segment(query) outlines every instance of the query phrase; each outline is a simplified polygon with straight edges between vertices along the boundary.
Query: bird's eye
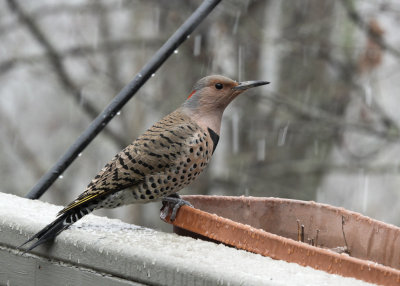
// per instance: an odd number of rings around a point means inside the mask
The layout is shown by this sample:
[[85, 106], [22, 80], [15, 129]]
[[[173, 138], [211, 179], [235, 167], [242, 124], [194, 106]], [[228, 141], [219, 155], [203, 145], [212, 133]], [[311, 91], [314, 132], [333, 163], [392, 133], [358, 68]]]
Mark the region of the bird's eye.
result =
[[223, 84], [219, 83], [216, 83], [215, 86], [215, 88], [219, 90], [223, 88]]

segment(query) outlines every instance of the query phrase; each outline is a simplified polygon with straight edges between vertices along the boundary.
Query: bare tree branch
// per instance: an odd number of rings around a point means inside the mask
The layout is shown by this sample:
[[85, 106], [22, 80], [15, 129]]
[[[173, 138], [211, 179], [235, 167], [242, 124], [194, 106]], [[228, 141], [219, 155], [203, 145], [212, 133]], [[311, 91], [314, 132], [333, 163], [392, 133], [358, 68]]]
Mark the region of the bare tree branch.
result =
[[310, 175], [319, 173], [324, 174], [328, 173], [345, 174], [358, 174], [362, 170], [364, 174], [374, 175], [400, 174], [400, 169], [398, 165], [386, 164], [368, 166], [355, 164], [335, 164], [325, 161], [312, 160], [299, 160], [275, 163], [274, 165], [270, 163], [266, 166], [260, 162], [254, 165], [250, 168], [250, 173], [253, 169], [255, 171], [262, 167], [266, 177], [270, 178], [277, 177], [286, 177], [292, 175]]
[[[84, 57], [88, 55], [92, 55], [98, 53], [106, 53], [114, 51], [127, 50], [132, 50], [132, 48], [140, 47], [141, 48], [144, 46], [148, 47], [153, 48], [159, 47], [164, 41], [163, 39], [123, 39], [121, 40], [112, 40], [114, 41], [100, 43], [98, 46], [94, 47], [90, 45], [85, 45], [74, 47], [69, 48], [58, 52], [58, 56], [63, 59], [71, 57]], [[48, 53], [44, 53], [46, 54], [36, 55], [22, 56], [15, 58], [10, 59], [0, 62], [0, 73], [4, 73], [8, 71], [18, 65], [31, 64], [42, 62], [49, 57]]]
[[[356, 65], [349, 61], [348, 63], [344, 63], [337, 59], [336, 59], [330, 54], [325, 51], [321, 50], [319, 54], [320, 57], [328, 62], [331, 66], [337, 70], [341, 78], [354, 89], [363, 93], [364, 91], [363, 87], [356, 81], [355, 76], [357, 74], [357, 70]], [[371, 104], [367, 107], [372, 110], [376, 113], [376, 114], [380, 116], [381, 121], [388, 130], [391, 129], [397, 130], [397, 132], [400, 132], [400, 128], [397, 123], [397, 122], [392, 119], [384, 110], [381, 106], [375, 99], [375, 97], [371, 97]]]
[[[97, 0], [92, 2], [79, 5], [59, 3], [54, 3], [51, 5], [41, 5], [30, 12], [30, 18], [35, 19], [51, 16], [58, 16], [61, 14], [95, 14], [98, 12], [97, 7]], [[114, 1], [109, 1], [102, 4], [104, 11], [112, 12], [121, 10], [132, 9], [132, 5], [142, 5], [141, 1], [123, 0], [118, 2], [116, 6]], [[173, 1], [171, 0], [168, 1], [148, 0], [144, 2], [155, 4], [162, 9], [167, 8], [172, 11], [176, 11], [183, 8], [182, 1], [178, 0]], [[0, 26], [0, 35], [12, 32], [19, 28], [16, 21], [11, 20], [11, 21]], [[187, 1], [185, 4], [188, 10], [193, 10], [197, 5], [192, 1]]]
[[[29, 31], [39, 43], [40, 43], [47, 53], [47, 57], [56, 72], [57, 77], [60, 83], [67, 92], [67, 93], [73, 97], [75, 101], [89, 116], [92, 119], [96, 118], [100, 111], [95, 108], [90, 102], [81, 100], [81, 93], [68, 74], [62, 62], [62, 59], [55, 48], [48, 39], [45, 34], [31, 17], [24, 12], [16, 0], [7, 0], [8, 5], [13, 12], [17, 14], [21, 22], [27, 27]], [[105, 129], [104, 132], [108, 137], [120, 147], [126, 145], [126, 140], [122, 137], [114, 132], [110, 129]]]
[[[327, 62], [337, 73], [340, 79], [347, 85], [348, 85], [356, 91], [355, 95], [360, 96], [364, 94], [364, 88], [357, 82], [356, 77], [358, 73], [356, 64], [350, 60], [346, 61], [342, 61], [334, 57], [328, 47], [320, 46], [318, 52], [318, 57]], [[390, 117], [376, 100], [374, 96], [369, 100], [371, 100], [371, 104], [367, 106], [370, 110], [376, 113], [380, 118], [382, 124], [386, 126], [388, 130], [391, 129], [400, 130], [400, 128], [397, 123]], [[301, 43], [291, 40], [291, 45], [300, 45]], [[278, 43], [282, 41], [282, 39], [277, 39]]]
[[395, 142], [399, 140], [400, 136], [400, 130], [396, 129], [384, 130], [376, 130], [370, 125], [352, 122], [348, 122], [344, 119], [331, 114], [318, 108], [296, 101], [288, 97], [279, 96], [275, 94], [274, 96], [263, 97], [263, 99], [268, 100], [272, 102], [277, 105], [281, 105], [300, 116], [306, 118], [318, 121], [320, 124], [321, 121], [325, 123], [335, 127], [335, 128], [350, 129], [354, 131], [370, 134], [377, 137], [387, 140], [391, 142]]
[[400, 58], [400, 51], [385, 41], [381, 34], [380, 35], [374, 32], [374, 30], [369, 28], [369, 26], [355, 8], [353, 2], [349, 0], [341, 0], [343, 5], [347, 12], [347, 14], [350, 20], [363, 31], [384, 50], [388, 51], [389, 53], [398, 58]]
[[[27, 168], [33, 175], [38, 180], [47, 170], [43, 165], [40, 159], [36, 154], [24, 140], [17, 140], [17, 142], [9, 143], [9, 145], [12, 145], [15, 151], [15, 153], [21, 160]], [[18, 134], [18, 129], [6, 114], [0, 107], [0, 120], [4, 129], [5, 136], [1, 137], [8, 140], [11, 138], [24, 138], [23, 136]], [[65, 193], [56, 186], [52, 186], [60, 195]], [[16, 174], [21, 173], [17, 170], [14, 170]], [[19, 193], [18, 191], [14, 193]]]
[[[107, 49], [105, 53], [106, 60], [107, 64], [107, 73], [111, 80], [110, 82], [114, 91], [116, 92], [120, 90], [124, 86], [120, 79], [118, 75], [118, 62], [117, 64], [118, 59], [115, 54], [113, 50]], [[109, 27], [110, 25], [108, 17], [108, 12], [103, 6], [102, 2], [96, 2], [96, 8], [98, 11], [97, 15], [99, 20], [99, 28], [100, 34], [104, 42], [108, 42], [110, 39], [110, 32]]]
[[[60, 3], [54, 3], [54, 5], [42, 5], [31, 12], [29, 16], [33, 19], [37, 19], [49, 16], [58, 16], [61, 14], [75, 14], [90, 13], [94, 14], [98, 12], [97, 8], [96, 10], [97, 1], [91, 3], [87, 3], [80, 5], [75, 5]], [[133, 4], [137, 4], [139, 2], [128, 0], [123, 0], [125, 1], [120, 1], [118, 6], [111, 2], [103, 5], [104, 9], [108, 11], [122, 10], [125, 9]], [[16, 21], [10, 21], [12, 22], [0, 26], [0, 35], [6, 33], [10, 33], [19, 28]]]
[[[328, 161], [322, 161], [306, 159], [304, 160], [291, 160], [283, 162], [271, 163], [258, 162], [254, 164], [250, 164], [245, 174], [250, 177], [251, 181], [246, 182], [246, 186], [251, 189], [260, 185], [263, 192], [271, 186], [282, 188], [288, 193], [292, 193], [295, 189], [286, 187], [284, 182], [293, 176], [317, 176], [329, 173], [334, 174], [359, 175], [361, 171], [363, 175], [375, 176], [392, 174], [397, 176], [400, 172], [400, 166], [393, 164], [381, 164], [368, 166], [364, 165], [350, 164], [333, 164]], [[224, 176], [213, 178], [213, 184], [221, 185], [230, 189], [234, 190], [243, 185], [243, 173], [238, 172], [238, 169], [230, 169], [230, 176]], [[263, 174], [261, 177], [260, 172]]]

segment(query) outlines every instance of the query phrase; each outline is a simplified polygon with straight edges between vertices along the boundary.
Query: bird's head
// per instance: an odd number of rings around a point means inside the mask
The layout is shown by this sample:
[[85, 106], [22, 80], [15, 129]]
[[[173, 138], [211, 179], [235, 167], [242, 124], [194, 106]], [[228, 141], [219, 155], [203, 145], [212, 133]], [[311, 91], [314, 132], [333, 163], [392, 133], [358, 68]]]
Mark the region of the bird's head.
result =
[[226, 77], [219, 75], [212, 75], [200, 79], [194, 86], [191, 92], [183, 105], [184, 107], [205, 112], [215, 110], [223, 111], [229, 104], [234, 99], [240, 94], [250, 88], [267, 84], [270, 82], [262, 81], [252, 81], [238, 82]]
[[190, 115], [195, 118], [198, 123], [204, 123], [204, 125], [216, 125], [217, 131], [219, 132], [220, 123], [223, 112], [230, 102], [243, 92], [253, 87], [264, 85], [270, 83], [266, 81], [252, 81], [238, 82], [226, 77], [219, 75], [212, 75], [200, 79], [194, 86], [186, 101], [183, 103], [182, 108]]

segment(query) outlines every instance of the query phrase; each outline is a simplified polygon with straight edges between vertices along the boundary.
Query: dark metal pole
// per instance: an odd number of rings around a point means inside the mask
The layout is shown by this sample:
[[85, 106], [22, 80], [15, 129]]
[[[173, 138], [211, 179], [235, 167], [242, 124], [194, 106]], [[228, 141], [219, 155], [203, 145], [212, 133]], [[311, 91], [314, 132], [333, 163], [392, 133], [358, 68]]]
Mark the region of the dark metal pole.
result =
[[205, 0], [154, 55], [130, 83], [122, 89], [119, 93], [102, 112], [97, 117], [69, 148], [65, 153], [47, 173], [43, 175], [33, 188], [29, 192], [25, 198], [38, 199], [42, 195], [75, 159], [106, 125], [125, 104], [144, 84], [151, 76], [165, 61], [187, 38], [191, 33], [210, 12], [218, 5], [221, 0]]

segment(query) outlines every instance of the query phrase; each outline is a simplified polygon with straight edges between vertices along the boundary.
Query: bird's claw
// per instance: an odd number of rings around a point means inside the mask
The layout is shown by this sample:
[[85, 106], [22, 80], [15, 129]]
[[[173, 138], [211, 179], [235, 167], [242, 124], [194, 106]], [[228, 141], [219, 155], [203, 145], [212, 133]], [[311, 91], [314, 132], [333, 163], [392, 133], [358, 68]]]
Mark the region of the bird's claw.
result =
[[163, 207], [162, 205], [161, 211], [160, 218], [164, 220], [165, 220], [169, 212], [171, 206], [172, 208], [172, 212], [170, 216], [170, 220], [173, 221], [175, 220], [178, 210], [184, 205], [186, 205], [190, 207], [194, 206], [189, 202], [181, 198], [177, 194], [173, 194], [162, 199]]

